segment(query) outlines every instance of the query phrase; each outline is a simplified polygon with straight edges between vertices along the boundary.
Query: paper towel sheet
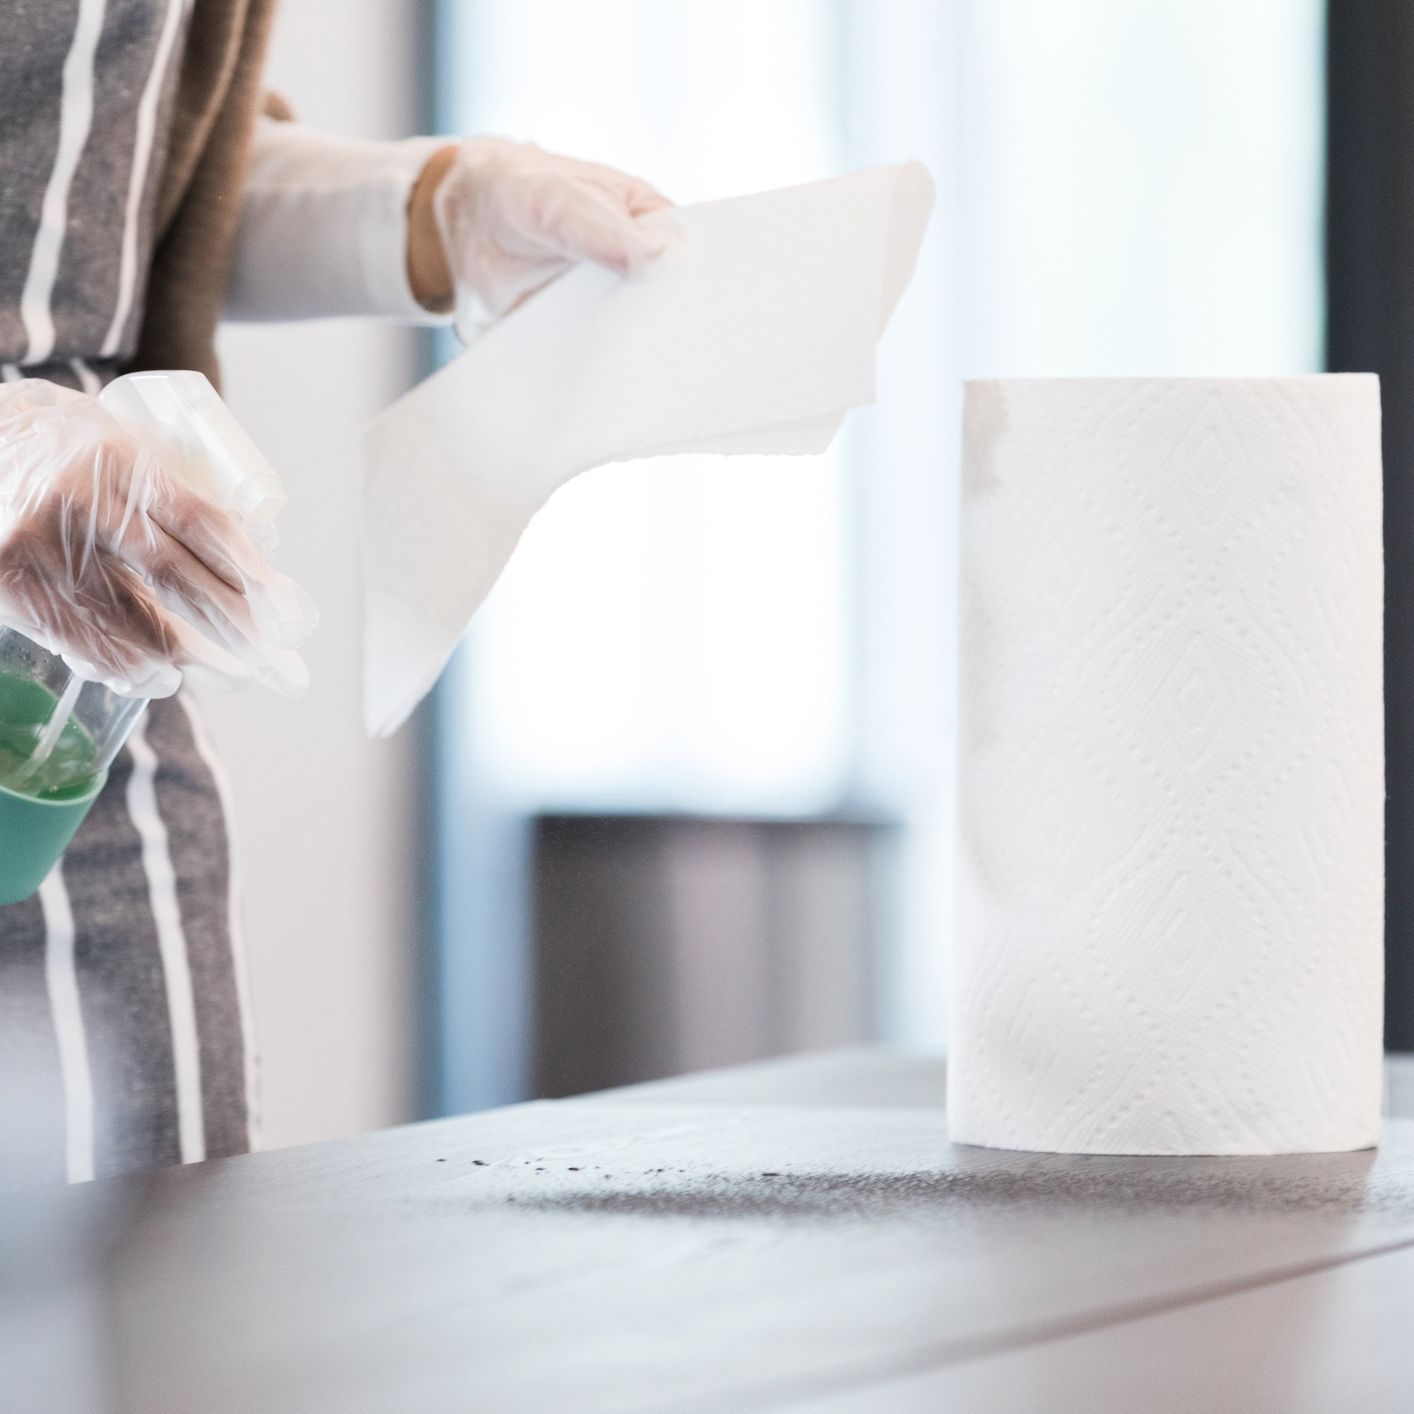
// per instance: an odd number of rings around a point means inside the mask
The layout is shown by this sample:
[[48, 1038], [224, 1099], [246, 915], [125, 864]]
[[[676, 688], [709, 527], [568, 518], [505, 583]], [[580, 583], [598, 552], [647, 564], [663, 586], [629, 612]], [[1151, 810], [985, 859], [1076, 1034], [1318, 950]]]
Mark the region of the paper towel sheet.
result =
[[395, 731], [433, 683], [536, 510], [571, 476], [605, 463], [674, 452], [818, 454], [827, 448], [848, 409], [873, 400], [875, 345], [912, 271], [932, 202], [932, 180], [920, 165], [907, 163], [780, 191], [689, 207], [670, 213], [681, 237], [655, 269], [631, 283], [595, 267], [578, 267], [531, 299], [478, 342], [375, 419], [368, 430], [363, 522], [366, 593], [366, 718], [373, 734]]
[[981, 382], [967, 388], [962, 516], [962, 700], [959, 755], [959, 910], [951, 967], [948, 1108], [955, 1140], [1010, 1148], [1084, 1152], [1239, 1154], [1354, 1149], [1376, 1142], [1381, 1102], [1383, 811], [1381, 458], [1377, 379], [1366, 374], [1266, 380], [1113, 380]]

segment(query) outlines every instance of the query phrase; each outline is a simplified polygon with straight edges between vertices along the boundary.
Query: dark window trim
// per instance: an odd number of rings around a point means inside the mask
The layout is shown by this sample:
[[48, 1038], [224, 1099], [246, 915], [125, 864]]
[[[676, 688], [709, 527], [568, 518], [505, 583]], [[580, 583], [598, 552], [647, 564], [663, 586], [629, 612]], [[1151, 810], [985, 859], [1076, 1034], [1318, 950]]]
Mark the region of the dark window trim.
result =
[[1375, 371], [1382, 380], [1384, 466], [1386, 753], [1386, 1046], [1392, 1050], [1414, 1050], [1414, 870], [1408, 866], [1414, 855], [1414, 88], [1414, 7], [1405, 0], [1330, 0], [1327, 19], [1326, 363], [1331, 371]]

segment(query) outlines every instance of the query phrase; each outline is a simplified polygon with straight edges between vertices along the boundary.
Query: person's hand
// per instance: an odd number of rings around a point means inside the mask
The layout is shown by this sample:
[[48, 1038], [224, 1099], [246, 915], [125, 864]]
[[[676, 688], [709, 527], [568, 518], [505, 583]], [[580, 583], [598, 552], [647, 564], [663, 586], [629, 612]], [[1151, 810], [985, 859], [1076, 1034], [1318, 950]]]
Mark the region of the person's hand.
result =
[[486, 327], [575, 262], [592, 261], [631, 278], [662, 254], [668, 240], [663, 229], [643, 225], [639, 219], [672, 204], [648, 183], [608, 167], [548, 153], [533, 145], [484, 136], [442, 150], [429, 161], [414, 191], [409, 213], [408, 269], [415, 293], [428, 308], [450, 307], [455, 298], [458, 331], [466, 338]]
[[180, 667], [193, 657], [185, 623], [240, 657], [257, 636], [246, 591], [259, 575], [262, 558], [247, 536], [225, 511], [169, 475], [95, 398], [39, 379], [0, 385], [0, 624], [17, 629], [65, 659], [75, 671], [131, 696], [169, 696], [181, 682]]

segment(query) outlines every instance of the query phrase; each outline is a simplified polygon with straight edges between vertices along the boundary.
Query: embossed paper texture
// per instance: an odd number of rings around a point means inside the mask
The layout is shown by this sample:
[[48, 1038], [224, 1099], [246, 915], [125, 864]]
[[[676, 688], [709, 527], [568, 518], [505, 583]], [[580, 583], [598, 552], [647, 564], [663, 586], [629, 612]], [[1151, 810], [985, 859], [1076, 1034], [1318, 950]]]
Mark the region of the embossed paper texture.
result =
[[1371, 374], [1245, 380], [1027, 380], [968, 384], [962, 492], [958, 913], [951, 954], [949, 1112], [954, 1140], [1000, 1147], [1098, 1153], [1247, 1154], [1356, 1149], [1377, 1142], [1381, 1101], [1383, 886], [1382, 564], [1379, 389]]

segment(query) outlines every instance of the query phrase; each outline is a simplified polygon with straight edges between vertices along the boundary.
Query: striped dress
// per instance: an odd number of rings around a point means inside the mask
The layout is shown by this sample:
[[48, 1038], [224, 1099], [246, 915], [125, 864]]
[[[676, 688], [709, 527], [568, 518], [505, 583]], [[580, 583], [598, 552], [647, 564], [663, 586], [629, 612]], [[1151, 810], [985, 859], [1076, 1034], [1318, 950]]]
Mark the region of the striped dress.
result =
[[[54, 1173], [77, 1180], [245, 1151], [251, 1144], [255, 1113], [254, 1057], [224, 805], [225, 786], [193, 703], [184, 695], [152, 704], [112, 769], [108, 785], [63, 860], [35, 898], [0, 909], [0, 1084], [50, 1121], [24, 1129]], [[94, 391], [117, 374], [135, 348], [152, 243], [153, 216], [191, 0], [7, 0], [0, 8], [0, 378], [40, 377]], [[16, 1105], [0, 1103], [0, 1125]]]

